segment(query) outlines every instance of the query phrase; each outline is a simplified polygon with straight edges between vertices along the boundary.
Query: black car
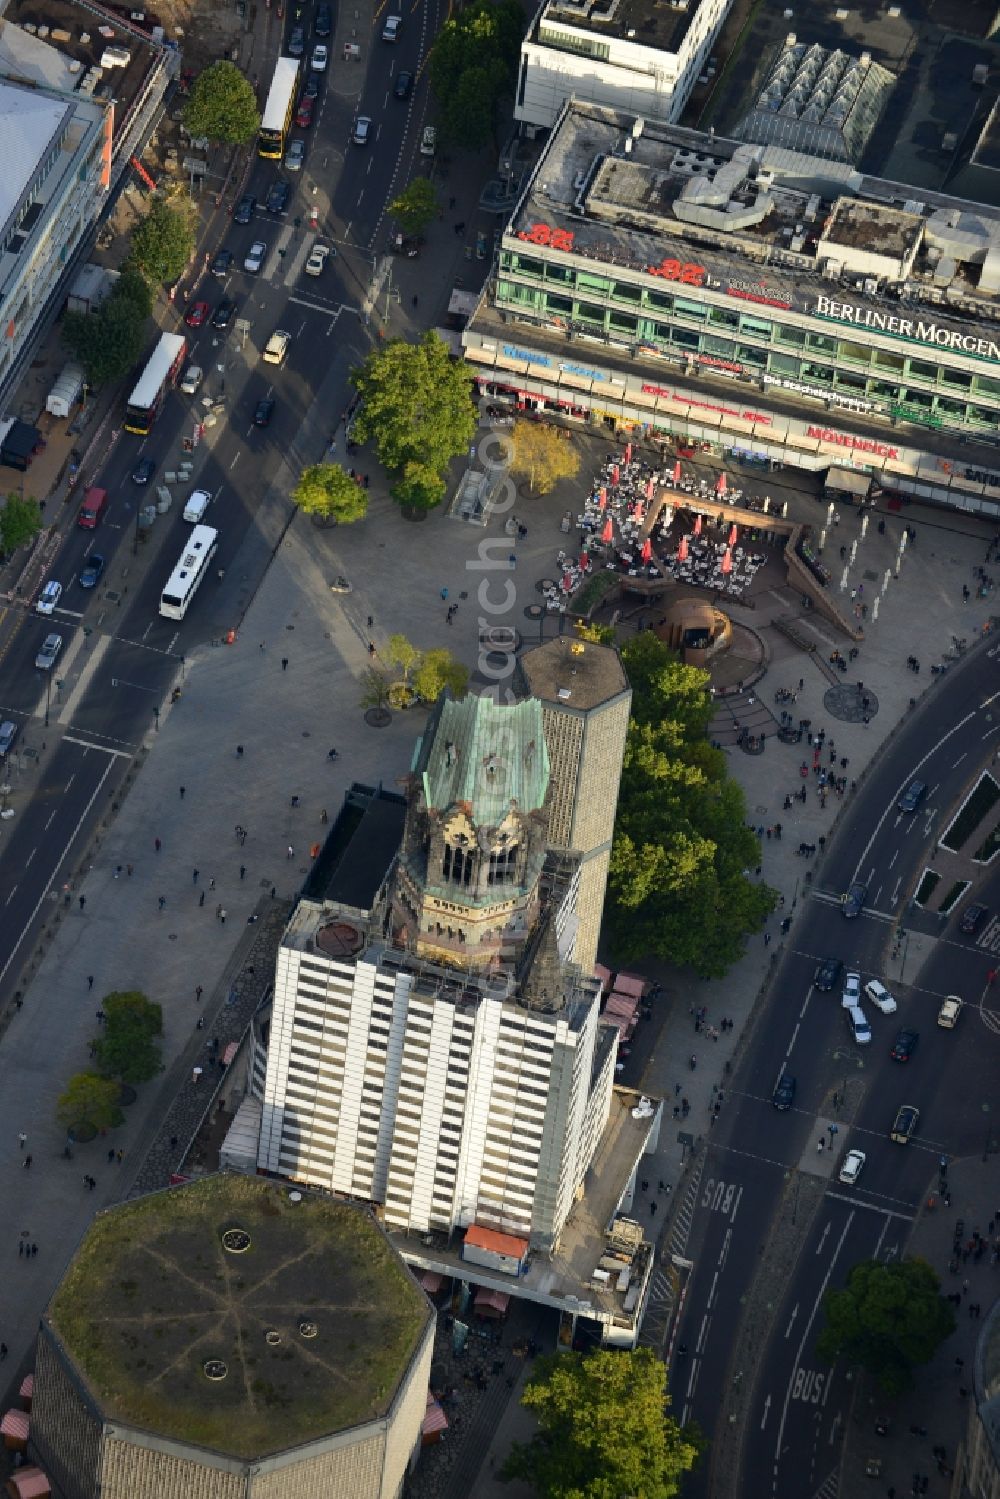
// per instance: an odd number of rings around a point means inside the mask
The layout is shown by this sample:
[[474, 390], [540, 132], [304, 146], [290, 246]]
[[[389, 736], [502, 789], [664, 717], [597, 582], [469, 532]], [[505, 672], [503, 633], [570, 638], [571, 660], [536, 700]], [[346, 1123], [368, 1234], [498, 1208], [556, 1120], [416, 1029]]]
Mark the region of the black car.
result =
[[305, 31], [303, 26], [297, 25], [290, 30], [287, 46], [287, 54], [292, 57], [301, 57], [305, 49]]
[[332, 11], [329, 4], [320, 4], [317, 9], [314, 27], [314, 31], [317, 38], [324, 39], [330, 36], [332, 29]]
[[303, 90], [303, 97], [308, 99], [315, 100], [319, 94], [322, 80], [321, 75], [313, 71], [307, 73], [305, 84]]
[[251, 222], [257, 206], [257, 198], [251, 194], [245, 194], [241, 198], [234, 212], [234, 220], [237, 224], [246, 225]]
[[899, 799], [898, 808], [901, 812], [911, 813], [915, 811], [926, 794], [927, 790], [926, 784], [918, 780], [911, 782]]
[[393, 93], [396, 98], [405, 100], [409, 97], [412, 90], [413, 82], [413, 73], [402, 69], [397, 75], [394, 86]]
[[223, 277], [227, 275], [232, 265], [234, 257], [232, 252], [225, 250], [220, 250], [215, 256], [211, 263], [210, 270], [213, 275]]
[[772, 1096], [773, 1106], [780, 1111], [787, 1111], [792, 1107], [796, 1091], [796, 1079], [788, 1073], [782, 1073], [775, 1086]]
[[909, 1028], [901, 1028], [897, 1034], [890, 1052], [890, 1058], [898, 1062], [907, 1062], [917, 1047], [919, 1037], [919, 1033]]
[[290, 186], [286, 181], [278, 180], [268, 190], [265, 206], [270, 213], [277, 214], [284, 214], [287, 209], [288, 200], [290, 195]]
[[971, 935], [976, 932], [988, 914], [988, 909], [982, 904], [975, 903], [965, 907], [959, 926], [960, 931], [964, 934]]
[[132, 472], [132, 482], [138, 485], [145, 485], [151, 480], [156, 468], [156, 461], [148, 456], [139, 460]]
[[258, 427], [265, 427], [269, 425], [275, 406], [275, 398], [265, 397], [258, 402], [253, 417], [254, 424]]
[[220, 330], [226, 329], [232, 320], [236, 307], [235, 301], [224, 297], [220, 302], [212, 316], [211, 322], [213, 327]]
[[105, 567], [105, 558], [93, 552], [85, 561], [79, 575], [79, 585], [85, 589], [95, 588], [102, 575]]
[[828, 992], [833, 990], [837, 984], [843, 967], [842, 961], [834, 958], [828, 958], [821, 961], [816, 968], [813, 982], [815, 987], [822, 992]]
[[862, 912], [867, 894], [867, 886], [863, 882], [857, 881], [852, 883], [848, 890], [842, 898], [842, 913], [845, 918], [852, 919], [858, 917]]

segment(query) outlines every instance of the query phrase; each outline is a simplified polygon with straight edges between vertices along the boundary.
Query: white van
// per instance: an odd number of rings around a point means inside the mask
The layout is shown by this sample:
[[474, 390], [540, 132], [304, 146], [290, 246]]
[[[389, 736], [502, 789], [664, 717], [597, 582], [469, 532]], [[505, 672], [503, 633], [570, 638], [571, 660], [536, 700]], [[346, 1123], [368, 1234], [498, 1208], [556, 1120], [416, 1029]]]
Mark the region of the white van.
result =
[[183, 520], [191, 524], [200, 524], [211, 501], [211, 495], [209, 491], [197, 487], [192, 492], [187, 501], [182, 513]]
[[271, 364], [282, 365], [285, 359], [290, 341], [290, 334], [283, 330], [278, 329], [271, 335], [263, 352], [263, 361]]

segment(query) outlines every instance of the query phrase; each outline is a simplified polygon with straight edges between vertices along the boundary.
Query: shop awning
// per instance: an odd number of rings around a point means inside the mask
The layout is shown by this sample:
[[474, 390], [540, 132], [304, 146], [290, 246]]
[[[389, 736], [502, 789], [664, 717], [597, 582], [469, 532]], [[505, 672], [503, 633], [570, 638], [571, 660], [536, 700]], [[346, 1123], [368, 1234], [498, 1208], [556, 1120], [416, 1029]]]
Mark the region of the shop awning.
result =
[[228, 1067], [232, 1062], [237, 1054], [240, 1045], [237, 1041], [231, 1041], [224, 1050], [222, 1058], [223, 1066]]
[[619, 972], [615, 981], [615, 990], [621, 993], [641, 998], [646, 988], [646, 981], [639, 976], [632, 974]]
[[27, 1373], [24, 1377], [21, 1383], [19, 1391], [21, 1398], [30, 1400], [33, 1395], [33, 1386], [34, 1378], [33, 1373]]
[[474, 1308], [479, 1314], [502, 1316], [506, 1314], [510, 1299], [509, 1294], [486, 1287], [479, 1287], [476, 1292], [474, 1300]]
[[440, 1291], [444, 1283], [444, 1278], [440, 1273], [426, 1270], [420, 1273], [419, 1279], [424, 1289], [430, 1294], [434, 1294]]
[[606, 1013], [612, 1013], [634, 1018], [638, 1009], [638, 1000], [633, 996], [623, 995], [615, 990], [608, 998], [606, 1006]]
[[5, 1414], [0, 1422], [0, 1435], [6, 1438], [27, 1441], [30, 1429], [30, 1417], [25, 1411], [11, 1409]]
[[608, 990], [611, 986], [612, 974], [610, 970], [598, 963], [594, 968], [594, 976], [597, 977], [601, 984], [602, 990]]
[[422, 1424], [421, 1433], [424, 1438], [448, 1429], [448, 1422], [442, 1407], [429, 1393], [427, 1403], [426, 1412]]
[[10, 1499], [48, 1499], [51, 1494], [51, 1486], [47, 1476], [41, 1468], [35, 1465], [18, 1469], [7, 1481], [6, 1492]]
[[867, 473], [852, 469], [831, 466], [828, 470], [825, 484], [826, 488], [867, 497], [871, 483], [871, 476]]

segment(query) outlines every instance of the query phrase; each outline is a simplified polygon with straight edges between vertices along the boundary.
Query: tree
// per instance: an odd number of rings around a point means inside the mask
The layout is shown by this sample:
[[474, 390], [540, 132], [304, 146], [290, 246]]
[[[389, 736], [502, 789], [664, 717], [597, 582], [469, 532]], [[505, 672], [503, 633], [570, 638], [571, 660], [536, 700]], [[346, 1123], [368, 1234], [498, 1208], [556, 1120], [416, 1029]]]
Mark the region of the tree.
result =
[[468, 689], [469, 671], [465, 665], [454, 658], [448, 649], [432, 648], [422, 654], [413, 675], [412, 686], [418, 698], [425, 703], [433, 703], [447, 687], [455, 698], [463, 698]]
[[132, 234], [130, 262], [153, 287], [178, 281], [193, 255], [195, 243], [192, 206], [186, 202], [168, 203], [163, 197], [155, 197], [146, 216]]
[[400, 504], [427, 508], [441, 501], [446, 488], [441, 476], [451, 459], [468, 448], [477, 424], [467, 369], [452, 358], [446, 345], [431, 331], [416, 345], [398, 339], [375, 351], [350, 377], [361, 398], [361, 410], [355, 419], [353, 437], [360, 443], [373, 441], [382, 464], [398, 478], [391, 491]]
[[87, 313], [66, 313], [63, 325], [63, 339], [83, 364], [90, 384], [97, 386], [118, 379], [133, 367], [142, 353], [146, 338], [146, 325], [152, 310], [152, 295], [148, 284], [136, 266], [126, 263], [111, 293], [95, 311]]
[[579, 638], [587, 642], [598, 644], [613, 645], [615, 638], [615, 632], [612, 626], [593, 623], [577, 618], [574, 622], [574, 627]]
[[517, 421], [513, 431], [514, 454], [511, 467], [513, 472], [527, 477], [529, 490], [540, 495], [549, 494], [559, 480], [574, 478], [579, 469], [581, 461], [574, 445], [563, 437], [558, 429], [527, 421]]
[[760, 862], [759, 840], [747, 821], [743, 790], [727, 775], [724, 755], [710, 745], [706, 733], [712, 710], [707, 673], [685, 666], [650, 632], [642, 632], [622, 650], [623, 661], [633, 689], [632, 718], [628, 732], [609, 873], [607, 916], [609, 935], [617, 956], [626, 962], [651, 953], [691, 966], [700, 977], [722, 977], [742, 953], [746, 934], [758, 930], [777, 899], [774, 891], [747, 876]]
[[398, 668], [402, 674], [400, 680], [405, 686], [409, 686], [411, 674], [418, 668], [422, 653], [404, 634], [397, 633], [390, 636], [384, 655], [389, 664]]
[[379, 721], [388, 721], [390, 716], [387, 711], [390, 695], [390, 682], [385, 673], [374, 667], [368, 667], [362, 679], [362, 689], [360, 704], [364, 709], [371, 710]]
[[148, 1081], [162, 1070], [159, 1039], [162, 1034], [162, 1008], [138, 991], [120, 991], [108, 994], [101, 1003], [106, 1019], [103, 1035], [95, 1042], [95, 1054], [101, 1073], [129, 1084]]
[[191, 137], [229, 145], [243, 145], [257, 133], [261, 120], [253, 89], [249, 81], [233, 63], [223, 60], [213, 64], [203, 71], [196, 80], [183, 111], [183, 124]]
[[115, 304], [127, 307], [141, 323], [152, 315], [153, 297], [148, 283], [137, 268], [126, 262], [123, 266], [120, 275], [104, 305]]
[[524, 28], [524, 14], [517, 0], [474, 0], [441, 27], [431, 55], [431, 80], [439, 107], [439, 127], [443, 139], [471, 149], [480, 149], [490, 138], [498, 100], [513, 87]]
[[822, 1302], [825, 1322], [815, 1345], [821, 1358], [832, 1363], [840, 1354], [871, 1372], [888, 1395], [901, 1393], [912, 1385], [912, 1369], [931, 1360], [941, 1343], [956, 1330], [953, 1309], [940, 1293], [940, 1279], [930, 1265], [921, 1259], [908, 1259], [888, 1264], [866, 1259], [849, 1270], [845, 1289], [829, 1291]]
[[57, 1118], [68, 1131], [78, 1133], [83, 1130], [95, 1133], [121, 1124], [124, 1116], [118, 1104], [119, 1084], [89, 1071], [72, 1076], [57, 1103]]
[[420, 235], [438, 214], [438, 200], [432, 184], [426, 177], [417, 176], [389, 206], [389, 211], [394, 217], [405, 235]]
[[596, 1350], [586, 1355], [574, 1352], [540, 1358], [522, 1396], [522, 1404], [535, 1413], [540, 1429], [528, 1444], [514, 1444], [500, 1471], [501, 1480], [522, 1479], [532, 1484], [541, 1499], [670, 1499], [679, 1492], [681, 1476], [693, 1467], [699, 1448], [668, 1414], [666, 1366], [648, 1348], [632, 1352]]
[[42, 528], [42, 517], [38, 502], [32, 498], [25, 498], [10, 492], [0, 512], [0, 553], [10, 555], [19, 547], [31, 540]]
[[365, 518], [368, 507], [368, 492], [352, 478], [338, 465], [320, 463], [302, 470], [299, 481], [292, 494], [293, 500], [304, 513], [341, 524], [349, 524]]

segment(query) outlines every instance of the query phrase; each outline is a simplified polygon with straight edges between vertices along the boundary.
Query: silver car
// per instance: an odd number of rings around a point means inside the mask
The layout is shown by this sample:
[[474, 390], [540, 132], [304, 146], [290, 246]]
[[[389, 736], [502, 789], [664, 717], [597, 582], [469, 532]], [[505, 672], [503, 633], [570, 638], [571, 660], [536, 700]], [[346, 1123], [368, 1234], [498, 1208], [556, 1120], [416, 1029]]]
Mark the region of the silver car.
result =
[[46, 637], [35, 659], [35, 667], [40, 670], [50, 670], [60, 653], [63, 643], [63, 637], [55, 632]]
[[255, 274], [260, 271], [267, 252], [266, 242], [254, 240], [244, 260], [244, 270], [249, 273]]
[[305, 152], [305, 141], [299, 137], [289, 141], [284, 160], [285, 168], [290, 171], [299, 171], [303, 167]]

